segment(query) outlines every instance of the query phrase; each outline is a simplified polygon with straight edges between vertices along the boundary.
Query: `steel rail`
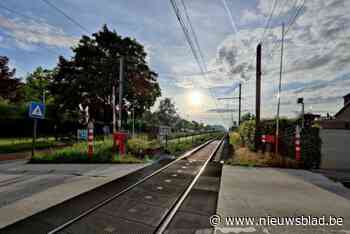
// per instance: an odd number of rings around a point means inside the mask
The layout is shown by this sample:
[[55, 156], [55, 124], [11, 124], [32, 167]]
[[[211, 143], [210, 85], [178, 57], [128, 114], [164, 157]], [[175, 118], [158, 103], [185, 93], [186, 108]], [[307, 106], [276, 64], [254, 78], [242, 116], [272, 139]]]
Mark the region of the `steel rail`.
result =
[[172, 207], [165, 216], [158, 227], [157, 228], [155, 232], [157, 234], [162, 234], [166, 229], [175, 215], [178, 210], [185, 200], [203, 172], [209, 162], [217, 152], [223, 143], [224, 140], [226, 135], [220, 140], [220, 142], [219, 143], [210, 155], [203, 165], [198, 173], [187, 188], [177, 200]]
[[187, 152], [178, 158], [172, 161], [166, 165], [147, 176], [138, 181], [119, 192], [101, 202], [77, 216], [77, 217], [71, 219], [63, 224], [48, 232], [47, 234], [53, 234], [58, 232], [69, 226], [79, 220], [83, 218], [96, 210], [113, 200], [137, 186], [147, 180], [166, 169], [178, 161], [190, 156], [195, 153], [202, 149], [215, 140], [210, 140], [206, 142]]

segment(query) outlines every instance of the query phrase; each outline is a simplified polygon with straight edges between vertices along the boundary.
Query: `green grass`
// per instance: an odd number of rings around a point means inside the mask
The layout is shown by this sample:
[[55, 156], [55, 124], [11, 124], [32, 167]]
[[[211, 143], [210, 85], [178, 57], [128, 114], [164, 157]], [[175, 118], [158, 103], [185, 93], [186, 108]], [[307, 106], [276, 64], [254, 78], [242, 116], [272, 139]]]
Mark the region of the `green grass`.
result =
[[94, 153], [92, 158], [89, 158], [87, 152], [88, 146], [86, 142], [78, 143], [74, 144], [74, 145], [46, 153], [40, 153], [31, 158], [30, 162], [33, 163], [141, 163], [145, 161], [138, 158], [131, 154], [128, 154], [124, 156], [119, 156], [113, 153], [113, 147], [112, 140], [108, 140], [106, 141], [98, 141], [94, 143]]
[[[1, 138], [0, 141], [0, 153], [13, 153], [27, 151], [31, 150], [32, 146], [32, 139], [30, 138]], [[58, 144], [53, 138], [40, 138], [36, 140], [36, 149], [42, 149], [49, 148], [55, 146], [59, 145]]]
[[[113, 144], [112, 140], [100, 141], [95, 141], [94, 146], [94, 154], [92, 158], [88, 158], [87, 151], [88, 146], [86, 142], [77, 143], [69, 147], [61, 148], [63, 149], [52, 150], [51, 152], [41, 153], [38, 154], [30, 160], [33, 163], [141, 163], [150, 162], [153, 160], [156, 153], [160, 152], [161, 146], [157, 140], [148, 140], [138, 137], [129, 140], [127, 146], [127, 155], [122, 157], [113, 153]], [[173, 155], [178, 155], [194, 147], [207, 141], [208, 140], [218, 136], [207, 134], [206, 134], [193, 138], [193, 145], [192, 142], [192, 138], [187, 138], [180, 142], [176, 141], [168, 142], [168, 151]]]

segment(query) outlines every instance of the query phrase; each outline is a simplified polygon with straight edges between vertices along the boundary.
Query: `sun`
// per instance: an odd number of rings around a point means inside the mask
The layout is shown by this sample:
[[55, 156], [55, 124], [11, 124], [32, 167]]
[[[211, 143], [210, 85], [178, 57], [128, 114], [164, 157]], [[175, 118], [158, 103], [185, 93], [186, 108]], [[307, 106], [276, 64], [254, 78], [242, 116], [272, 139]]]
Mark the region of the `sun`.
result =
[[199, 106], [202, 102], [202, 98], [203, 98], [201, 93], [198, 91], [192, 91], [189, 95], [191, 105], [195, 106]]

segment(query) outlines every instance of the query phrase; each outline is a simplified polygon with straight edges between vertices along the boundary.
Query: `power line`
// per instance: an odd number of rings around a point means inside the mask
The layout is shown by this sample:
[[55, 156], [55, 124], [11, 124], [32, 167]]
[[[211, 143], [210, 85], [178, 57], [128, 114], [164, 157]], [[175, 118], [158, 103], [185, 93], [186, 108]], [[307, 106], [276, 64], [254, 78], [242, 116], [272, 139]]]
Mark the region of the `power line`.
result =
[[273, 6], [270, 14], [266, 22], [266, 23], [263, 34], [260, 40], [261, 42], [261, 44], [264, 39], [266, 31], [270, 26], [271, 20], [272, 18], [277, 5], [277, 0], [275, 0], [273, 4]]
[[[26, 18], [36, 21], [37, 21], [37, 19], [33, 17], [29, 16], [18, 11], [12, 9], [8, 7], [1, 3], [0, 4], [0, 8], [4, 9], [16, 15]], [[53, 54], [60, 56], [60, 54], [59, 52], [55, 50], [50, 48], [50, 45], [44, 47], [45, 49]], [[43, 33], [37, 30], [34, 30], [27, 28], [25, 30], [31, 33], [36, 34], [41, 34]], [[13, 36], [7, 36], [12, 38], [17, 39]], [[53, 46], [51, 47], [57, 48], [57, 46]]]
[[[201, 49], [198, 43], [197, 44], [195, 39], [194, 43], [191, 38], [191, 36], [187, 27], [183, 19], [177, 4], [176, 0], [170, 0], [171, 3], [173, 7], [174, 11], [184, 33], [186, 40], [190, 47], [192, 53], [200, 69], [200, 71], [202, 75], [206, 80], [206, 76], [207, 70], [206, 65], [204, 61], [204, 57], [200, 57], [202, 54]], [[217, 101], [215, 96], [210, 88], [208, 88], [209, 92], [213, 99], [215, 105], [218, 107]], [[192, 25], [187, 10], [185, 3], [182, 1], [183, 6], [188, 18], [187, 17], [188, 23]], [[196, 37], [196, 35], [193, 26], [192, 27], [192, 31], [191, 31], [194, 36], [192, 37]], [[198, 55], [197, 50], [200, 51]], [[193, 86], [193, 82], [191, 81], [191, 82]], [[221, 118], [223, 117], [220, 114]]]
[[41, 0], [45, 3], [60, 13], [64, 16], [71, 22], [77, 26], [83, 31], [89, 34], [90, 34], [89, 30], [82, 25], [66, 13], [55, 5], [49, 1], [47, 0]]
[[230, 21], [230, 22], [235, 33], [238, 34], [238, 30], [233, 18], [232, 14], [227, 4], [226, 0], [222, 0], [223, 3], [226, 11], [229, 17]]
[[297, 9], [296, 13], [292, 19], [291, 17], [291, 19], [288, 23], [288, 27], [286, 31], [286, 35], [287, 34], [289, 30], [290, 30], [292, 25], [296, 22], [296, 20], [299, 16], [301, 12], [302, 8], [303, 10], [306, 2], [306, 0], [303, 0], [303, 2], [301, 6]]
[[[202, 72], [203, 76], [208, 83], [207, 72], [208, 71], [206, 63], [200, 46], [198, 42], [197, 36], [188, 13], [187, 8], [185, 4], [184, 0], [181, 0], [181, 2], [183, 6], [186, 18], [187, 18], [188, 23], [190, 26], [190, 30], [194, 39], [194, 42], [199, 52], [199, 57], [201, 61], [203, 68]], [[216, 106], [218, 105], [215, 94], [212, 92], [211, 88], [208, 87], [209, 92], [212, 97], [213, 98], [216, 105]]]
[[12, 9], [6, 6], [2, 3], [0, 3], [0, 8], [4, 9], [12, 13], [26, 18], [31, 19], [36, 21], [37, 19], [33, 17], [23, 14], [20, 12]]
[[[197, 45], [197, 49], [199, 52], [199, 56], [200, 56], [203, 67], [206, 68], [206, 65], [203, 54], [199, 46], [199, 44], [197, 36], [190, 19], [185, 2], [183, 1], [185, 0], [181, 0], [181, 2], [183, 6], [186, 18], [187, 18], [188, 23], [190, 27], [190, 32], [191, 30], [194, 40], [196, 47]], [[207, 69], [205, 69], [206, 71], [207, 74]]]
[[[297, 6], [296, 13], [295, 12], [294, 16], [290, 17], [290, 18], [287, 25], [287, 30], [286, 30], [284, 35], [286, 36], [287, 34], [290, 30], [292, 26], [296, 21], [296, 20], [299, 16], [301, 12], [301, 11], [304, 7], [306, 2], [306, 0], [303, 0], [303, 2], [298, 8]], [[278, 44], [274, 44], [276, 45], [271, 49], [270, 55], [271, 57], [274, 51], [275, 51], [278, 46]], [[296, 3], [300, 0], [295, 0], [294, 2], [294, 6], [291, 8], [295, 8], [298, 4]], [[254, 62], [254, 57], [256, 56], [252, 56], [252, 61], [248, 66]], [[280, 13], [279, 15], [281, 15], [281, 10]]]

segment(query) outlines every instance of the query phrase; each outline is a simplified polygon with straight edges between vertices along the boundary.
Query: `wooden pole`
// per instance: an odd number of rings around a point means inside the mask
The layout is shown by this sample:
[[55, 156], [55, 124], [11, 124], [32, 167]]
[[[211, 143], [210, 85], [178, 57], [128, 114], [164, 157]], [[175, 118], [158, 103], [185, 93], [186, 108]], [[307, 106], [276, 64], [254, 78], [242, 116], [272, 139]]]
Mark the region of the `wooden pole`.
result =
[[261, 94], [261, 44], [258, 44], [257, 48], [256, 63], [256, 117], [255, 121], [256, 121], [255, 141], [255, 150], [258, 150], [260, 142], [260, 118]]

